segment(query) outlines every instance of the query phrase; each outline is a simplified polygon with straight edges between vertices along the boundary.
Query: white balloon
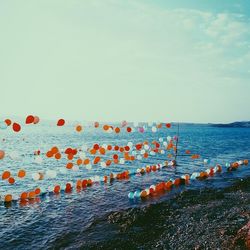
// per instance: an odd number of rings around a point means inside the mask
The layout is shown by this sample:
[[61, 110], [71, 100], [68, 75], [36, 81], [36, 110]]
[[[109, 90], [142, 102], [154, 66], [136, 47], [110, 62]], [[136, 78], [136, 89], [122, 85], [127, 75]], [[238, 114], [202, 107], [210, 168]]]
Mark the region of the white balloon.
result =
[[154, 133], [157, 132], [157, 129], [154, 125], [152, 128], [152, 132]]
[[160, 151], [161, 154], [165, 154], [165, 151], [163, 150]]
[[33, 173], [32, 175], [32, 179], [36, 181], [38, 181], [40, 178], [40, 174], [38, 173]]
[[167, 146], [168, 144], [165, 140], [163, 143], [164, 146]]
[[102, 167], [106, 167], [106, 163], [105, 162], [101, 162], [100, 165]]
[[143, 155], [144, 154], [145, 154], [146, 151], [144, 149], [139, 152]]
[[171, 139], [171, 136], [167, 136], [167, 141], [171, 141], [172, 137]]
[[124, 158], [120, 158], [120, 162], [119, 160], [120, 164], [125, 164], [125, 159]]
[[106, 150], [108, 146], [107, 144], [103, 144], [102, 147]]
[[142, 160], [142, 156], [140, 155], [138, 155], [137, 158], [137, 160]]
[[148, 150], [150, 148], [149, 145], [145, 144], [144, 147], [145, 150]]
[[163, 137], [159, 138], [159, 142], [163, 142], [163, 138], [161, 138]]
[[127, 145], [128, 146], [131, 148], [133, 145], [133, 143], [132, 142], [128, 142]]

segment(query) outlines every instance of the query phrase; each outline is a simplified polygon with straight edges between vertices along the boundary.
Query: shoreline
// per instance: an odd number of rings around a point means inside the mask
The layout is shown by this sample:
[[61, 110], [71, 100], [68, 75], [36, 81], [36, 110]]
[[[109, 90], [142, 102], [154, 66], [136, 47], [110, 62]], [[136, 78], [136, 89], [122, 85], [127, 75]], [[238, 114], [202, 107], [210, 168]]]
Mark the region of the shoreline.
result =
[[[250, 177], [243, 180], [237, 180], [233, 186], [218, 190], [209, 189], [199, 190], [186, 190], [179, 194], [172, 200], [162, 202], [158, 204], [152, 204], [146, 207], [136, 208], [115, 212], [111, 212], [107, 217], [92, 225], [86, 232], [88, 235], [83, 242], [78, 242], [78, 246], [90, 249], [154, 249], [156, 248], [163, 249], [247, 249], [246, 240], [247, 230], [243, 228], [250, 220]], [[110, 235], [106, 238], [101, 236], [99, 241], [91, 240], [89, 236], [89, 232], [100, 232], [100, 228], [106, 228], [108, 227], [113, 228]], [[69, 249], [73, 245], [68, 245]]]

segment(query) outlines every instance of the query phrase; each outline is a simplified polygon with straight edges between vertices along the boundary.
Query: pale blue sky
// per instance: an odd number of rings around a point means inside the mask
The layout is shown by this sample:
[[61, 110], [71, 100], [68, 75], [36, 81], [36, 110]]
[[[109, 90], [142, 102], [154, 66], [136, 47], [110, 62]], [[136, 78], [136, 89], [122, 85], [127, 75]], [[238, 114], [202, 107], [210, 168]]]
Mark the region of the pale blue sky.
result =
[[24, 116], [31, 113], [41, 117], [54, 119], [61, 117], [68, 119], [101, 120], [119, 121], [125, 119], [131, 121], [180, 121], [203, 122], [228, 122], [236, 120], [250, 120], [250, 80], [250, 6], [249, 1], [216, 0], [177, 0], [173, 1], [153, 0], [148, 1], [98, 0], [87, 1], [73, 0], [68, 1], [54, 0], [38, 0], [14, 1], [0, 1], [0, 59], [1, 115], [18, 115]]

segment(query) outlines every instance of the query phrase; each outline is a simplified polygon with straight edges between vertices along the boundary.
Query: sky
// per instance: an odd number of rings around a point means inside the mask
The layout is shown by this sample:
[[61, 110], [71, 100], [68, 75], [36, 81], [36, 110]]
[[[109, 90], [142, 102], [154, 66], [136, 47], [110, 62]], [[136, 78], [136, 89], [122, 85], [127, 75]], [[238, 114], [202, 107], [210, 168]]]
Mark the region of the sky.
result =
[[73, 120], [119, 121], [124, 120], [135, 121], [226, 122], [250, 120], [250, 80], [250, 1], [240, 0], [132, 0], [93, 0], [89, 1], [75, 0], [66, 1], [56, 0], [32, 0], [20, 1], [9, 0], [0, 2], [0, 116], [24, 116], [31, 114], [47, 119], [63, 118]]

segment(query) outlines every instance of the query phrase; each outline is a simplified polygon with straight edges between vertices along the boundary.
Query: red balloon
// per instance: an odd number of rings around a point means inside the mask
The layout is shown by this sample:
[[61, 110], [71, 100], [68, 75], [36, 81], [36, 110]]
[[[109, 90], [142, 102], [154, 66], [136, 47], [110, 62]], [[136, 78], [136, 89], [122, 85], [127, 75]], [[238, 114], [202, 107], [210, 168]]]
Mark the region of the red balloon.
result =
[[65, 120], [63, 119], [59, 119], [57, 123], [57, 126], [63, 126], [65, 124]]
[[34, 122], [34, 116], [30, 115], [26, 117], [26, 124], [30, 124]]
[[14, 132], [19, 132], [21, 130], [21, 126], [17, 123], [13, 123], [12, 127]]

